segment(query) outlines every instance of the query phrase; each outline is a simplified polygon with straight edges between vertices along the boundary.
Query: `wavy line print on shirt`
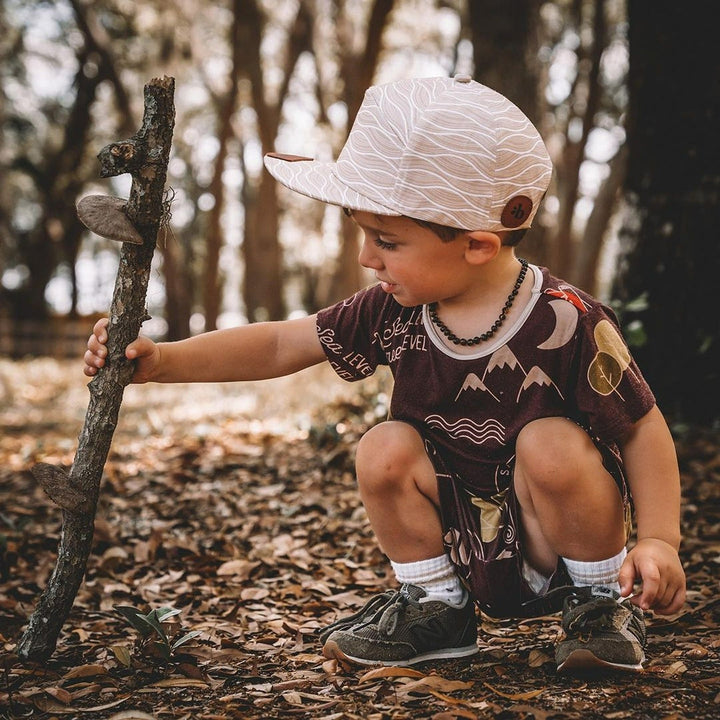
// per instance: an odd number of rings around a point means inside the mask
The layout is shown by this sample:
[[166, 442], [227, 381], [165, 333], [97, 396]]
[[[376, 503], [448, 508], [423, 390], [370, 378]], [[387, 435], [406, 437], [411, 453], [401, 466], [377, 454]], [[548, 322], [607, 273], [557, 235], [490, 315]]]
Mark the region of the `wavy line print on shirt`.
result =
[[505, 445], [505, 426], [497, 420], [490, 418], [480, 424], [469, 418], [462, 418], [454, 422], [449, 422], [439, 415], [435, 414], [426, 417], [425, 422], [431, 427], [440, 429], [447, 433], [450, 437], [458, 439], [465, 439], [475, 444], [480, 445], [492, 440], [496, 441], [501, 445]]
[[598, 350], [587, 371], [588, 382], [595, 392], [606, 397], [615, 391], [624, 402], [623, 397], [617, 389], [622, 379], [624, 371], [629, 369], [631, 361], [631, 356], [619, 333], [609, 320], [601, 320], [594, 329], [594, 337]]

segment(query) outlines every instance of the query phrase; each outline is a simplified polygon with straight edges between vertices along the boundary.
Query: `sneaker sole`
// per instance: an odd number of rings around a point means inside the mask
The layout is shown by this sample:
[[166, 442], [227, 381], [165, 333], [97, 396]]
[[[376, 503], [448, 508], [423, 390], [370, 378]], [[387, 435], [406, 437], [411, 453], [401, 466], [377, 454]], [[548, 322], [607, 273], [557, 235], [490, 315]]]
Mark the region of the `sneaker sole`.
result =
[[468, 657], [478, 653], [479, 649], [477, 645], [467, 646], [460, 648], [452, 648], [434, 651], [415, 656], [411, 658], [402, 660], [374, 660], [355, 657], [347, 654], [341, 650], [335, 641], [329, 640], [323, 647], [323, 656], [329, 659], [335, 659], [344, 664], [367, 666], [392, 666], [405, 667], [432, 660], [445, 659], [454, 659]]
[[561, 673], [565, 672], [607, 669], [614, 669], [632, 672], [642, 672], [644, 657], [639, 664], [631, 664], [613, 663], [599, 658], [590, 651], [586, 649], [577, 649], [570, 653], [566, 659], [557, 667], [557, 671]]

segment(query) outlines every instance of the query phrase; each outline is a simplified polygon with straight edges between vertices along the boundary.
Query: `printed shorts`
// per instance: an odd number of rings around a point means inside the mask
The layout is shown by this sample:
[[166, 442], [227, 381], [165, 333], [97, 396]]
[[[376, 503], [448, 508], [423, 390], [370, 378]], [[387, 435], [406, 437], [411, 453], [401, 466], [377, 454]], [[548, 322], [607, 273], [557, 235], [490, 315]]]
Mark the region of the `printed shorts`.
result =
[[[438, 482], [445, 547], [460, 576], [480, 609], [491, 617], [501, 618], [538, 616], [559, 611], [562, 605], [562, 592], [552, 593], [555, 589], [572, 584], [561, 560], [551, 578], [546, 593], [540, 596], [533, 591], [523, 575], [523, 555], [520, 530], [520, 510], [512, 479], [512, 468], [507, 472], [510, 480], [507, 488], [490, 497], [482, 498], [472, 495], [457, 477], [449, 472], [442, 458], [429, 441], [425, 440], [426, 450], [435, 470]], [[632, 512], [629, 490], [619, 455], [611, 448], [596, 442], [605, 466], [617, 484], [624, 503], [626, 536], [630, 537]]]

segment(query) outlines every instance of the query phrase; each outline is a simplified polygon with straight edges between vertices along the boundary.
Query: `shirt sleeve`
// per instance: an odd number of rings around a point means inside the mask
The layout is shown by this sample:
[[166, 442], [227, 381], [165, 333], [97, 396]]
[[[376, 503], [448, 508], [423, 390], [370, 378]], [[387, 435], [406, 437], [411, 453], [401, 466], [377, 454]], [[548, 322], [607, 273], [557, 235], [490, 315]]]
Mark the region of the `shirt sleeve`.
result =
[[379, 365], [387, 365], [387, 359], [379, 340], [378, 330], [387, 314], [388, 302], [394, 302], [391, 297], [386, 295], [378, 285], [358, 292], [354, 296], [318, 312], [317, 317], [317, 328], [318, 336], [331, 366], [342, 380], [355, 381], [371, 376]]
[[577, 365], [578, 369], [576, 399], [580, 413], [585, 417], [593, 433], [604, 440], [620, 442], [627, 436], [633, 424], [645, 415], [655, 405], [655, 397], [632, 357], [620, 329], [613, 311], [600, 303], [581, 316], [578, 329], [577, 346]]

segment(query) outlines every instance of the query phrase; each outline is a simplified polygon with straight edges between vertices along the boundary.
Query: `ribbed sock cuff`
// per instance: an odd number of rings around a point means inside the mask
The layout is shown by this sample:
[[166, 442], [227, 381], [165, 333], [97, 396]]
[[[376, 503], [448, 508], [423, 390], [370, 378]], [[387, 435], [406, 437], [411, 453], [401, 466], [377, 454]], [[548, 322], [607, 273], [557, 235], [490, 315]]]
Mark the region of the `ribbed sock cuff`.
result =
[[464, 596], [464, 589], [453, 565], [447, 555], [443, 555], [437, 557], [408, 563], [397, 563], [391, 560], [391, 565], [399, 583], [406, 583], [418, 586], [424, 589], [429, 597], [460, 605]]
[[571, 579], [575, 585], [584, 586], [600, 585], [611, 588], [619, 592], [618, 578], [620, 569], [627, 555], [627, 551], [624, 547], [616, 556], [600, 561], [578, 561], [566, 558], [562, 558]]

